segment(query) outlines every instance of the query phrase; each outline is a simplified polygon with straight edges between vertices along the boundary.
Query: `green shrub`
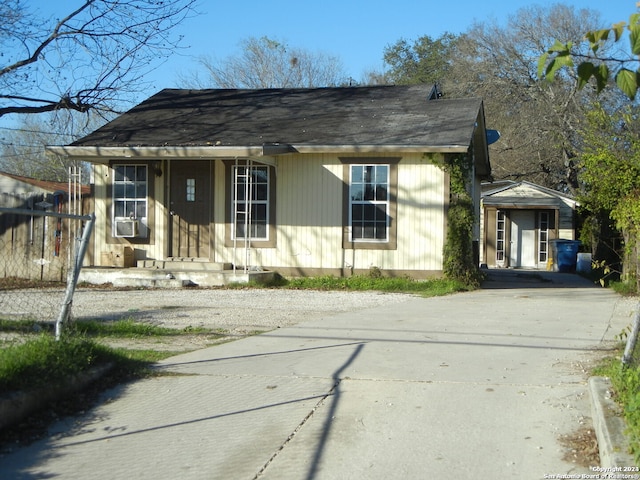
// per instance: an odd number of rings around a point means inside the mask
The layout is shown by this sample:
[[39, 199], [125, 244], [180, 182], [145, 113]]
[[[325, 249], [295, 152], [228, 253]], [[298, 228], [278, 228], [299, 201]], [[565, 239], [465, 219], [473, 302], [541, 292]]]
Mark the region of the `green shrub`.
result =
[[613, 398], [621, 407], [627, 427], [626, 434], [631, 452], [637, 465], [640, 465], [640, 372], [638, 346], [631, 356], [631, 363], [627, 365], [621, 363], [620, 359], [624, 350], [626, 340], [631, 330], [631, 325], [617, 336], [621, 342], [615, 354], [605, 359], [594, 370], [591, 374], [610, 378]]
[[84, 338], [72, 336], [56, 341], [52, 335], [42, 334], [23, 343], [16, 343], [0, 350], [0, 391], [7, 391], [30, 387], [35, 387], [57, 382], [86, 370], [92, 366], [108, 362], [112, 359], [112, 354], [108, 349]]
[[456, 203], [450, 206], [448, 214], [448, 229], [443, 253], [444, 259], [443, 272], [447, 277], [475, 287], [480, 286], [482, 275], [474, 260], [472, 236], [474, 221], [473, 205], [469, 199], [459, 199]]
[[619, 361], [610, 365], [604, 372], [611, 380], [612, 386], [616, 397], [616, 401], [623, 407], [623, 413], [627, 426], [626, 435], [628, 439], [630, 448], [635, 460], [636, 464], [640, 466], [640, 369], [636, 366], [623, 366]]
[[474, 204], [470, 191], [470, 186], [474, 181], [472, 163], [472, 158], [465, 155], [448, 155], [441, 161], [433, 159], [433, 163], [449, 174], [450, 180], [450, 203], [447, 214], [448, 225], [443, 252], [443, 273], [449, 278], [470, 286], [477, 287], [481, 284], [483, 277], [474, 257], [473, 240], [473, 230], [475, 222]]
[[631, 281], [613, 281], [609, 284], [612, 289], [617, 293], [621, 295], [637, 295], [637, 287], [635, 279]]

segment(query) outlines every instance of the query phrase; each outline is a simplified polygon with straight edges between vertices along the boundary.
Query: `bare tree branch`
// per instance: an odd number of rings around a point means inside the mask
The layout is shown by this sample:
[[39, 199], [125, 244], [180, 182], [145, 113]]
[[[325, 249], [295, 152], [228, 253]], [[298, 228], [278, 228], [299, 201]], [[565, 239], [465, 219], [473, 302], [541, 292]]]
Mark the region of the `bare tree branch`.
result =
[[144, 77], [159, 61], [174, 53], [181, 40], [174, 35], [175, 28], [194, 11], [195, 0], [85, 0], [80, 7], [58, 20], [38, 18], [18, 0], [6, 0], [0, 8], [0, 50], [3, 54], [0, 58], [0, 115], [49, 112], [62, 109], [86, 112], [93, 110], [112, 111], [123, 101], [146, 86]]
[[229, 57], [221, 62], [207, 57], [200, 59], [200, 64], [205, 73], [205, 79], [201, 78], [197, 71], [181, 78], [182, 84], [196, 88], [307, 88], [335, 86], [348, 83], [340, 60], [336, 57], [320, 53], [314, 53], [298, 48], [291, 48], [283, 42], [265, 37], [258, 38], [250, 37], [240, 42], [241, 51], [239, 55]]

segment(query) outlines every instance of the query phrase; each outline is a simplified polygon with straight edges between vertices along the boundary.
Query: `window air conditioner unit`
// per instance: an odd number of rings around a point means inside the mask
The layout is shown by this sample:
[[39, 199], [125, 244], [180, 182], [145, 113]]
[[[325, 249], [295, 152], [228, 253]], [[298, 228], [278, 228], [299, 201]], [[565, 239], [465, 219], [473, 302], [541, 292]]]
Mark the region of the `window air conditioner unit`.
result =
[[126, 219], [122, 220], [115, 220], [115, 237], [137, 237], [139, 234], [139, 227], [138, 220]]

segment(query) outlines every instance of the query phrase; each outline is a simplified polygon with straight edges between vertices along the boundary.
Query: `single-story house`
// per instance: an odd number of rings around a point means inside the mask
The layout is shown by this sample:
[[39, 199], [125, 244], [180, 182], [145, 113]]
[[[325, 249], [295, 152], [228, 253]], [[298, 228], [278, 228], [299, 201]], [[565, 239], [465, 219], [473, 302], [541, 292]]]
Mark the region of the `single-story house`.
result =
[[166, 88], [89, 135], [66, 146], [48, 147], [50, 151], [91, 163], [94, 168], [97, 222], [94, 240], [96, 252], [107, 252], [123, 246], [132, 247], [137, 265], [149, 265], [148, 260], [167, 260], [277, 271], [284, 275], [350, 274], [368, 272], [373, 266], [391, 274], [421, 278], [441, 274], [450, 194], [449, 175], [438, 165], [451, 156], [466, 156], [472, 166], [469, 184], [479, 217], [481, 180], [490, 177], [490, 167], [483, 106], [481, 99], [440, 99], [433, 85], [298, 89], [237, 90], [233, 89], [184, 90]]
[[557, 239], [576, 240], [576, 209], [578, 202], [569, 195], [525, 181], [518, 182], [506, 180], [482, 184], [482, 211], [481, 262], [491, 268], [518, 268], [551, 269], [553, 240]]

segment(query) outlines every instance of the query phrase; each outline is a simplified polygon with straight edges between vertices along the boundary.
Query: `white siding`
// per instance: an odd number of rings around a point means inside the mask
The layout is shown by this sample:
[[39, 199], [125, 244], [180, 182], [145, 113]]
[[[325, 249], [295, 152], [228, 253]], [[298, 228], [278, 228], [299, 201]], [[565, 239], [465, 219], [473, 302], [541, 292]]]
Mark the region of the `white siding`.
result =
[[[124, 244], [129, 244], [129, 240], [113, 237], [110, 227], [110, 218], [112, 213], [109, 206], [111, 203], [107, 196], [109, 186], [112, 181], [112, 171], [108, 165], [100, 164], [94, 164], [95, 198], [95, 207], [96, 221], [93, 239], [96, 256], [96, 263], [101, 262], [101, 252], [107, 252], [117, 250]], [[136, 252], [136, 259], [161, 259], [166, 258], [168, 236], [167, 219], [167, 214], [165, 206], [165, 190], [164, 186], [165, 176], [157, 176], [150, 174], [149, 181], [154, 183], [153, 189], [155, 198], [149, 200], [149, 208], [154, 210], [154, 223], [150, 227], [149, 242], [128, 245], [133, 247]]]
[[[343, 201], [344, 167], [337, 156], [329, 155], [309, 156], [290, 156], [278, 159], [276, 171], [277, 191], [277, 244], [276, 248], [255, 248], [251, 253], [254, 263], [261, 266], [313, 269], [367, 269], [373, 266], [383, 269], [402, 270], [442, 270], [442, 260], [444, 216], [444, 172], [419, 155], [404, 156], [398, 166], [397, 232], [397, 250], [355, 250], [342, 248], [343, 222]], [[219, 224], [224, 216], [225, 199], [219, 188], [216, 192], [216, 261], [232, 261], [233, 249], [223, 247], [224, 226]], [[218, 189], [221, 185], [220, 175], [224, 175], [224, 168], [220, 166], [216, 170]]]
[[106, 243], [109, 213], [107, 206], [107, 185], [111, 178], [110, 169], [105, 165], [98, 164], [93, 166], [94, 170], [95, 188], [95, 210], [96, 220], [94, 230], [92, 236], [94, 244], [94, 250], [96, 253], [96, 262], [100, 262], [101, 258], [101, 252], [106, 251], [110, 251], [110, 247]]
[[[443, 171], [420, 154], [404, 155], [398, 165], [397, 226], [397, 250], [343, 249], [343, 212], [349, 205], [343, 205], [344, 167], [338, 155], [286, 155], [277, 159], [275, 170], [277, 239], [275, 248], [251, 248], [251, 265], [276, 268], [280, 267], [306, 269], [367, 269], [373, 266], [388, 270], [437, 272], [442, 270], [445, 195], [448, 190], [444, 184], [446, 177]], [[214, 163], [214, 216], [212, 261], [244, 265], [244, 251], [241, 241], [236, 249], [225, 245], [225, 223], [227, 203], [226, 170], [223, 162], [217, 159]], [[135, 244], [138, 255], [153, 259], [166, 258], [168, 243], [166, 184], [171, 172], [155, 179], [154, 198], [150, 205], [154, 212], [154, 231], [148, 244]], [[118, 242], [106, 230], [109, 216], [107, 196], [107, 187], [110, 181], [110, 169], [104, 165], [95, 165], [96, 191], [96, 213], [98, 220], [94, 237], [97, 253], [112, 248], [112, 242]]]

